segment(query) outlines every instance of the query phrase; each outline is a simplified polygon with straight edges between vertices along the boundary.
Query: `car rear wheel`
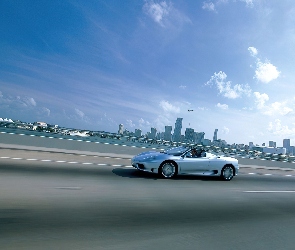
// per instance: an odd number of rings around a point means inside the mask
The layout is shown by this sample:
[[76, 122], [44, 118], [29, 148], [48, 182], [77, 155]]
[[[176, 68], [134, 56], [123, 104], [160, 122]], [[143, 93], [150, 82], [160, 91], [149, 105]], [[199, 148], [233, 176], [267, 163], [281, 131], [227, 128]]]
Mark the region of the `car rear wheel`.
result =
[[159, 173], [162, 177], [167, 178], [171, 178], [176, 175], [176, 167], [174, 163], [172, 162], [166, 162], [162, 164], [159, 169]]
[[225, 165], [222, 170], [221, 172], [221, 176], [223, 180], [228, 181], [230, 181], [234, 176], [234, 170], [232, 166], [230, 165]]

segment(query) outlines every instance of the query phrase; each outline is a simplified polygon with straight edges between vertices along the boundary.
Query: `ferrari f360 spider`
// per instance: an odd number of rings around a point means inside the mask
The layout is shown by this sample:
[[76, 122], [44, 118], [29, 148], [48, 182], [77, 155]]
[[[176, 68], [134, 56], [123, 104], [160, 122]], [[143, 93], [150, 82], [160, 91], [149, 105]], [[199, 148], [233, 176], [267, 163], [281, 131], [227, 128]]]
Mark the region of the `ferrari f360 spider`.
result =
[[181, 174], [192, 175], [220, 176], [224, 180], [229, 181], [238, 174], [239, 169], [238, 160], [234, 158], [215, 155], [204, 151], [195, 147], [175, 147], [162, 152], [153, 151], [143, 152], [133, 157], [131, 161], [132, 166], [141, 171], [156, 173], [165, 178], [171, 178]]

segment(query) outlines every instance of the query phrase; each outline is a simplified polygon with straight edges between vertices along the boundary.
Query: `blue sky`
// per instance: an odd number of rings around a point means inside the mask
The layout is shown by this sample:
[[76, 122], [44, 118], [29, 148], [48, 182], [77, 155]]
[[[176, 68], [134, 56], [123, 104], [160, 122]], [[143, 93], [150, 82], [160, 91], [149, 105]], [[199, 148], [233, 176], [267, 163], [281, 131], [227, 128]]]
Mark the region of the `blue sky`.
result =
[[158, 131], [164, 131], [164, 125], [174, 125], [177, 117], [183, 117], [183, 128], [191, 127], [200, 132], [205, 132], [205, 138], [213, 139], [214, 128], [219, 128], [218, 137], [230, 143], [247, 143], [251, 141], [258, 145], [272, 140], [281, 146], [283, 138], [291, 138], [291, 144], [295, 144], [295, 65], [295, 2], [291, 0], [218, 0], [206, 1], [184, 0], [159, 1], [153, 0], [106, 0], [40, 1], [2, 0], [0, 6], [0, 117], [20, 120], [29, 122], [42, 121], [62, 126], [93, 130], [101, 130], [116, 132], [120, 123], [131, 132], [140, 127], [145, 134], [152, 127], [156, 127]]

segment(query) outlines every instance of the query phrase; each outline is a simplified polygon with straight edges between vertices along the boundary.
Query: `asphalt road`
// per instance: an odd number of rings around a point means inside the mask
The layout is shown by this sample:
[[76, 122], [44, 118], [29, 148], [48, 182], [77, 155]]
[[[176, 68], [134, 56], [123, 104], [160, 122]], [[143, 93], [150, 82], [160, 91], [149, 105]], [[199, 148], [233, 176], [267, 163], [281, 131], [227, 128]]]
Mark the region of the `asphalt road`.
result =
[[229, 182], [221, 181], [217, 178], [181, 176], [171, 180], [162, 179], [153, 174], [141, 173], [130, 167], [130, 158], [114, 154], [109, 156], [30, 151], [23, 150], [0, 149], [0, 249], [7, 249], [294, 249], [295, 241], [295, 179], [293, 171], [288, 175], [283, 171], [272, 171], [257, 169], [241, 168], [241, 174]]

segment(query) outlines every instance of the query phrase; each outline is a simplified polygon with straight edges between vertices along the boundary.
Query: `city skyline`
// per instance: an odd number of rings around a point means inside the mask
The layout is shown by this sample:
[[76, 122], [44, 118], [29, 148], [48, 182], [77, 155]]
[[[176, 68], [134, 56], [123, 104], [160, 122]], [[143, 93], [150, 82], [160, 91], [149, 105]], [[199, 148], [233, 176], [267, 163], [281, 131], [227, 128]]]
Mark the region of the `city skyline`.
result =
[[27, 121], [48, 121], [48, 123], [69, 127], [73, 124], [78, 128], [92, 130], [117, 131], [119, 123], [123, 123], [128, 130], [141, 129], [145, 134], [153, 126], [163, 133], [166, 125], [173, 126], [177, 117], [183, 117], [183, 128], [193, 128], [197, 131], [203, 131], [212, 140], [211, 132], [218, 128], [219, 137], [230, 143], [267, 143], [271, 140], [282, 144], [283, 139], [289, 138], [292, 144], [295, 139], [295, 102], [294, 47], [295, 4], [293, 0], [278, 1], [246, 0], [227, 0], [195, 1], [171, 0], [83, 1], [79, 0], [67, 1], [35, 1], [29, 0], [24, 2], [18, 1], [1, 1], [0, 6], [1, 16], [0, 31], [0, 116]]
[[[226, 142], [223, 138], [218, 138], [218, 129], [213, 130], [213, 140], [210, 139], [210, 135], [205, 138], [205, 132], [197, 131], [190, 127], [188, 128], [182, 128], [182, 122], [183, 118], [177, 118], [175, 124], [174, 130], [172, 125], [165, 126], [165, 131], [158, 131], [156, 128], [152, 127], [146, 133], [142, 133], [142, 129], [135, 128], [134, 131], [129, 131], [128, 129], [124, 128], [124, 124], [118, 124], [119, 128], [117, 132], [111, 131], [104, 131], [105, 133], [120, 134], [130, 133], [139, 138], [144, 137], [154, 139], [161, 134], [161, 139], [168, 141], [172, 141], [176, 142], [187, 141], [187, 142], [193, 138], [199, 143], [204, 139], [205, 144], [209, 142], [212, 143], [215, 141], [219, 141], [226, 144], [231, 145], [235, 144], [240, 145], [246, 145], [252, 147], [256, 146], [263, 147], [273, 147], [286, 148], [287, 152], [291, 149], [293, 151], [294, 146], [292, 146], [291, 139], [283, 139], [282, 144], [279, 142], [269, 140], [266, 142], [244, 142], [236, 142], [230, 143]], [[51, 126], [49, 127], [61, 128], [69, 130], [82, 131], [100, 131], [98, 130], [82, 129], [74, 126], [68, 127], [60, 126], [56, 124], [50, 124], [44, 121], [36, 121], [32, 122], [20, 121], [19, 119], [13, 120], [9, 118], [0, 118], [0, 122], [11, 123], [15, 123], [36, 124], [40, 124], [44, 127]]]

